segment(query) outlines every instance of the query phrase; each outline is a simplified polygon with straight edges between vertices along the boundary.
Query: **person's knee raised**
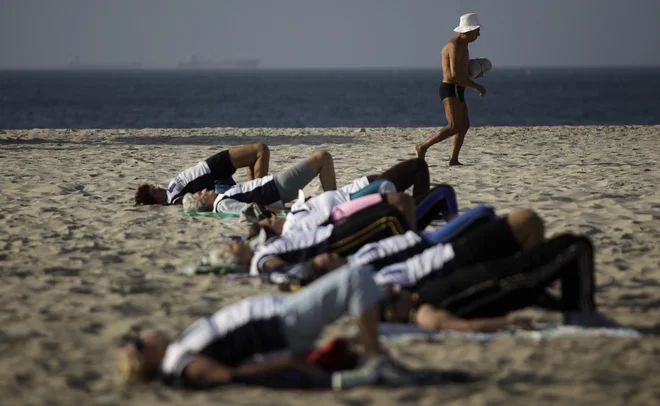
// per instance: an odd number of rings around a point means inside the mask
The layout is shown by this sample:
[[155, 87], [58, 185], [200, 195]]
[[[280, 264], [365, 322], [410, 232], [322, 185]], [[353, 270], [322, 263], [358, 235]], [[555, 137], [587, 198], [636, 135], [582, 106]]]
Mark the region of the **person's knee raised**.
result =
[[263, 157], [268, 156], [269, 156], [270, 152], [269, 148], [266, 144], [260, 143], [261, 144], [256, 144], [256, 148], [259, 155]]
[[322, 165], [326, 165], [332, 162], [332, 158], [331, 154], [327, 151], [320, 151], [315, 153], [311, 156], [312, 160]]
[[417, 167], [418, 171], [424, 171], [428, 172], [428, 165], [425, 160], [419, 158], [415, 158], [417, 162]]
[[584, 250], [585, 252], [589, 252], [592, 256], [594, 251], [592, 242], [587, 236], [583, 235], [578, 235], [576, 238], [575, 245], [577, 245], [579, 249]]

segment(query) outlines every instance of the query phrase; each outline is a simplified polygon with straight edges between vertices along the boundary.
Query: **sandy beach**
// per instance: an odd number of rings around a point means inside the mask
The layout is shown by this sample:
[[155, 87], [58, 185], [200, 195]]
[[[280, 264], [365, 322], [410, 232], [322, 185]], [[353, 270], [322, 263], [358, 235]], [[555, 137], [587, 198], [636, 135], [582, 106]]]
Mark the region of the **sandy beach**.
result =
[[[600, 309], [627, 327], [639, 329], [643, 338], [565, 338], [542, 341], [504, 339], [481, 344], [456, 339], [434, 344], [387, 343], [393, 355], [411, 367], [462, 368], [480, 377], [473, 383], [396, 389], [364, 388], [335, 393], [234, 387], [199, 393], [173, 391], [157, 383], [137, 388], [118, 387], [114, 379], [116, 351], [123, 337], [140, 326], [164, 330], [174, 336], [197, 318], [246, 296], [277, 289], [254, 281], [227, 281], [215, 276], [186, 276], [181, 270], [233, 234], [247, 234], [245, 225], [224, 224], [219, 218], [187, 217], [179, 207], [133, 207], [135, 186], [144, 181], [166, 184], [178, 171], [230, 146], [259, 142], [269, 145], [272, 173], [319, 149], [333, 154], [339, 186], [365, 174], [377, 173], [400, 160], [414, 157], [412, 145], [425, 139], [433, 128], [233, 129], [53, 130], [0, 130], [1, 205], [0, 222], [0, 396], [3, 405], [169, 405], [180, 404], [365, 405], [388, 404], [450, 405], [541, 404], [660, 405], [660, 181], [658, 162], [660, 155], [660, 126], [597, 126], [589, 127], [484, 127], [469, 130], [461, 156], [464, 167], [447, 167], [450, 141], [433, 146], [426, 155], [433, 183], [449, 183], [456, 189], [460, 209], [482, 202], [494, 206], [500, 215], [528, 206], [544, 217], [549, 235], [569, 231], [590, 235], [595, 245], [597, 265], [597, 302]], [[349, 322], [344, 319], [327, 329], [324, 339], [342, 332]], [[237, 182], [247, 179], [243, 171], [237, 173]]]

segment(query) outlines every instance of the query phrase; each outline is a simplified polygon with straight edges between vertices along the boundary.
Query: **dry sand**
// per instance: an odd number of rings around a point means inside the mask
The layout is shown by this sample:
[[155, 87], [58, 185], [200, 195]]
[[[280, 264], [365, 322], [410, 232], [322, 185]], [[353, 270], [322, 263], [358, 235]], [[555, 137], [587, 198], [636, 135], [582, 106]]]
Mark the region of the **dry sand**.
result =
[[[179, 207], [132, 207], [135, 186], [146, 180], [165, 183], [179, 171], [229, 146], [265, 141], [271, 148], [271, 171], [277, 171], [316, 150], [325, 149], [334, 155], [339, 185], [365, 174], [374, 173], [413, 155], [412, 145], [428, 136], [432, 129], [236, 129], [54, 130], [0, 131], [1, 194], [0, 201], [0, 395], [3, 405], [34, 404], [64, 405], [113, 404], [275, 404], [450, 404], [473, 405], [494, 404], [660, 404], [660, 223], [660, 193], [657, 161], [660, 157], [660, 127], [502, 127], [471, 129], [460, 158], [467, 166], [448, 169], [449, 141], [434, 146], [427, 154], [433, 181], [454, 184], [462, 209], [481, 202], [495, 206], [499, 213], [530, 206], [545, 218], [550, 235], [564, 231], [587, 233], [597, 248], [598, 303], [607, 314], [646, 333], [642, 339], [596, 338], [558, 339], [542, 342], [508, 339], [482, 344], [453, 340], [441, 344], [389, 345], [391, 352], [413, 366], [468, 369], [482, 378], [472, 384], [398, 389], [362, 388], [343, 393], [230, 388], [201, 393], [175, 392], [157, 384], [127, 389], [117, 387], [113, 378], [115, 351], [123, 336], [139, 326], [157, 327], [175, 334], [198, 317], [247, 295], [276, 290], [253, 282], [227, 282], [213, 276], [186, 277], [180, 270], [229, 234], [246, 233], [240, 226], [223, 226], [218, 218], [193, 218], [182, 215]], [[328, 330], [327, 338], [347, 324], [342, 321]]]

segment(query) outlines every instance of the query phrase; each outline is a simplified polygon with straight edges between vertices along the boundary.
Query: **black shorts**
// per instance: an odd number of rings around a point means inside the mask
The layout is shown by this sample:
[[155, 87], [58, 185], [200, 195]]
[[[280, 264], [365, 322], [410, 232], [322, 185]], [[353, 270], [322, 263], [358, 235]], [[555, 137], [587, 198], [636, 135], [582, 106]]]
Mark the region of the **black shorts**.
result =
[[442, 101], [443, 100], [448, 97], [454, 97], [454, 98], [458, 97], [461, 103], [465, 103], [465, 99], [464, 94], [465, 92], [465, 88], [451, 83], [442, 82], [439, 89], [439, 93]]
[[210, 170], [214, 180], [221, 181], [231, 178], [236, 171], [230, 159], [228, 150], [224, 150], [216, 154], [205, 160]]
[[355, 213], [341, 223], [335, 226], [329, 241], [328, 252], [333, 252], [343, 256], [347, 256], [354, 253], [366, 244], [378, 241], [396, 235], [403, 234], [410, 229], [405, 218], [401, 212], [385, 201], [383, 201]]
[[451, 244], [454, 251], [454, 259], [447, 264], [457, 269], [474, 264], [511, 256], [520, 251], [521, 247], [519, 243], [516, 239], [509, 225], [506, 217], [501, 217], [490, 221], [483, 225], [478, 227]]

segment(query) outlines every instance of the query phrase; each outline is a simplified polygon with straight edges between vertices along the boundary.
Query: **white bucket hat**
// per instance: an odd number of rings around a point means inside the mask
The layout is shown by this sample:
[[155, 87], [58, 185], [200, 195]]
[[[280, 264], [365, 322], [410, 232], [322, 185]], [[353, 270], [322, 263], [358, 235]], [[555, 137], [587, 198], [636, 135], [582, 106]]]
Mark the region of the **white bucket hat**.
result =
[[477, 29], [481, 27], [481, 26], [477, 18], [477, 13], [468, 13], [461, 16], [460, 19], [459, 26], [454, 29], [455, 32], [460, 33], [466, 33]]

